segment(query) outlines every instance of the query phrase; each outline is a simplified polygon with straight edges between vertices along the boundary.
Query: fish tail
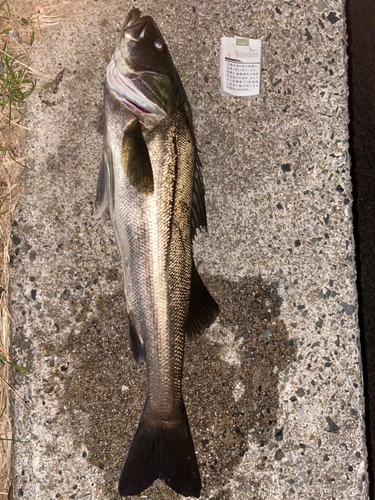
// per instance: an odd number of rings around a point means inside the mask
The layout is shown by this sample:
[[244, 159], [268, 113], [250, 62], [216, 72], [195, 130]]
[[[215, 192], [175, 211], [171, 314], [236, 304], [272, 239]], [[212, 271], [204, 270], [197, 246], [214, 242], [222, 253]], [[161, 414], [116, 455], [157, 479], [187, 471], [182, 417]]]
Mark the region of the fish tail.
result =
[[144, 410], [127, 456], [119, 481], [119, 490], [120, 496], [133, 495], [139, 494], [147, 488], [158, 478], [164, 479], [167, 485], [179, 494], [199, 498], [201, 489], [201, 481], [185, 407], [182, 401], [181, 406], [181, 424], [173, 429], [167, 428], [163, 425], [152, 427], [147, 425], [145, 418], [145, 408]]

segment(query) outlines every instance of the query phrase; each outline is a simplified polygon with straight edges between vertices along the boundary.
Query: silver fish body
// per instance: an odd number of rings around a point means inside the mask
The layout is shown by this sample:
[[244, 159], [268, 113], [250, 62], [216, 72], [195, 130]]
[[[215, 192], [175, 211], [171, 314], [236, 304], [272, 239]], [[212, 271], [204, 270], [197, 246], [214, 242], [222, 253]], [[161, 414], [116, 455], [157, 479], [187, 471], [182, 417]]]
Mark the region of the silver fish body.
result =
[[153, 20], [149, 16], [141, 17], [138, 9], [133, 9], [128, 15], [108, 69], [104, 95], [105, 126], [103, 159], [97, 189], [96, 211], [99, 215], [108, 203], [122, 262], [130, 342], [136, 361], [145, 360], [148, 374], [148, 395], [142, 416], [131, 446], [120, 478], [119, 489], [121, 496], [140, 493], [159, 477], [178, 493], [199, 497], [201, 488], [200, 478], [181, 389], [185, 335], [197, 333], [212, 322], [218, 313], [218, 306], [205, 287], [196, 270], [192, 255], [192, 238], [199, 227], [206, 227], [204, 193], [189, 103], [164, 41]]

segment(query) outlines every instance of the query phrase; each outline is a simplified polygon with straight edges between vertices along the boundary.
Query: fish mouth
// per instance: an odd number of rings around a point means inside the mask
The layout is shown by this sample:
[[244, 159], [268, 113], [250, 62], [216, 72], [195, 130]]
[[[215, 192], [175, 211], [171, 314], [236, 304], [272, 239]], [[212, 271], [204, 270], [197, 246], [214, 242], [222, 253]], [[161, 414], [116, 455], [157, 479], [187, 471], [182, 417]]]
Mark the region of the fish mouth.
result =
[[140, 19], [141, 15], [141, 13], [140, 9], [136, 8], [132, 8], [127, 15], [123, 25], [123, 30], [130, 26], [139, 19]]
[[153, 27], [154, 31], [158, 32], [155, 24], [151, 16], [141, 16], [141, 11], [137, 8], [133, 8], [128, 14], [123, 25], [122, 31], [122, 35], [125, 39], [129, 41], [131, 40], [137, 42], [144, 38], [146, 33], [147, 27]]
[[145, 16], [141, 17], [141, 13], [139, 9], [135, 8], [130, 11], [124, 23], [123, 30], [125, 38], [129, 40], [138, 41], [144, 37], [146, 30], [148, 25], [153, 24], [153, 19], [149, 16]]

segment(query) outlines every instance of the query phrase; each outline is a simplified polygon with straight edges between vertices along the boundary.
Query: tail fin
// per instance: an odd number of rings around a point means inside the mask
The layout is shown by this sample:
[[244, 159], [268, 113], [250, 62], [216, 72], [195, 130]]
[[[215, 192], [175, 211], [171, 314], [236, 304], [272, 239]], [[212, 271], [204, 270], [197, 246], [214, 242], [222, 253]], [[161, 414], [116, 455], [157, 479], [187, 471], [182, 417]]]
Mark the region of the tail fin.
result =
[[201, 489], [201, 482], [192, 439], [189, 428], [188, 419], [184, 405], [182, 402], [182, 423], [174, 430], [163, 427], [148, 427], [144, 418], [145, 410], [144, 410], [127, 456], [119, 481], [119, 492], [121, 496], [139, 494], [147, 488], [158, 478], [164, 479], [167, 485], [179, 494], [199, 498]]

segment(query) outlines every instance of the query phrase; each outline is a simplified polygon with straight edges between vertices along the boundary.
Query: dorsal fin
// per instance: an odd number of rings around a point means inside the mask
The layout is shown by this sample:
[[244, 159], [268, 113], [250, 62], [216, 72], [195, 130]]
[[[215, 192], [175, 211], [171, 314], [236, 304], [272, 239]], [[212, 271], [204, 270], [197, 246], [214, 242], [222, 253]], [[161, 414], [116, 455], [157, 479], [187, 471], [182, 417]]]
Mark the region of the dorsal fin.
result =
[[204, 197], [204, 189], [203, 180], [201, 172], [201, 164], [197, 150], [196, 152], [196, 156], [194, 176], [193, 192], [192, 205], [192, 216], [191, 220], [192, 232], [192, 238], [194, 238], [197, 233], [197, 230], [201, 228], [207, 229], [206, 207]]
[[220, 311], [218, 305], [209, 292], [203, 282], [193, 262], [192, 267], [191, 290], [191, 295], [189, 313], [187, 324], [187, 334], [190, 336], [198, 335], [213, 323]]
[[142, 132], [140, 123], [138, 119], [136, 118], [130, 121], [125, 130], [123, 136], [121, 148], [122, 164], [124, 172], [128, 179], [130, 184], [141, 193], [150, 194], [154, 192], [154, 185], [152, 167], [147, 147]]

